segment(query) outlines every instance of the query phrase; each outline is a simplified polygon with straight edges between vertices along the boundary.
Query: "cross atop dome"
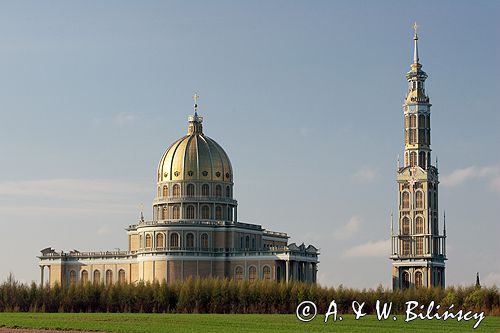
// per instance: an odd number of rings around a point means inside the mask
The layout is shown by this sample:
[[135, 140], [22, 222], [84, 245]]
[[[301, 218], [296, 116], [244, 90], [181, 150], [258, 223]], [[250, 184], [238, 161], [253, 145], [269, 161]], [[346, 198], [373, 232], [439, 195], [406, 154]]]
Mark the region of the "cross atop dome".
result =
[[193, 94], [194, 108], [195, 116], [197, 116], [198, 103], [199, 95], [195, 92], [194, 96]]
[[194, 134], [202, 134], [202, 127], [203, 117], [197, 115], [198, 107], [198, 102], [199, 96], [196, 92], [193, 96], [194, 106], [194, 115], [192, 115], [188, 116], [188, 120], [189, 124], [188, 129], [188, 133], [189, 135]]

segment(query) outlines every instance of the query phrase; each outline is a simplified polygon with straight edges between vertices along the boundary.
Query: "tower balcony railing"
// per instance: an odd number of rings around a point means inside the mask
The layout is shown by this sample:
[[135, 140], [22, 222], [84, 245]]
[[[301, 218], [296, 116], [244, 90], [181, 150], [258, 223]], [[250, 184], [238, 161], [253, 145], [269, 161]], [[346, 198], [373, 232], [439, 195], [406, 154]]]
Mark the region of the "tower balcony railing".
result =
[[[437, 258], [446, 260], [446, 235], [391, 235], [391, 253], [390, 258], [394, 259], [403, 258], [401, 259], [426, 258]], [[422, 246], [420, 255], [418, 252], [417, 242], [418, 238], [422, 240], [421, 246]]]
[[423, 258], [421, 259], [436, 258], [444, 259], [446, 258], [443, 253], [439, 254], [433, 254], [429, 253], [421, 254], [412, 254], [414, 253], [408, 254], [400, 254], [394, 253], [390, 255], [391, 260], [392, 259], [418, 259]]
[[167, 196], [165, 197], [159, 197], [153, 200], [153, 204], [169, 203], [186, 202], [192, 202], [215, 203], [219, 203], [221, 202], [230, 204], [237, 205], [237, 201], [235, 199], [221, 196]]

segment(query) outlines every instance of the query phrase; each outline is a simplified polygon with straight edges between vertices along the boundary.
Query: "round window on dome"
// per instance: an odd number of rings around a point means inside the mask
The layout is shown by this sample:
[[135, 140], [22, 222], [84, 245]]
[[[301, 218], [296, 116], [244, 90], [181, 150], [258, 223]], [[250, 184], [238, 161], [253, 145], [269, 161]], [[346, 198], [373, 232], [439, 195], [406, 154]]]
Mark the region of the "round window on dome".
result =
[[230, 174], [228, 173], [225, 174], [225, 175], [228, 180], [230, 178]]
[[216, 172], [216, 177], [220, 177], [221, 175], [221, 173], [220, 172]]
[[204, 171], [202, 172], [203, 176], [206, 176], [204, 177], [208, 176], [208, 172], [207, 171]]
[[164, 173], [164, 177], [168, 177], [168, 173]]
[[193, 171], [188, 171], [188, 176], [192, 177], [193, 175]]
[[181, 174], [180, 173], [179, 171], [175, 171], [174, 175], [177, 177]]

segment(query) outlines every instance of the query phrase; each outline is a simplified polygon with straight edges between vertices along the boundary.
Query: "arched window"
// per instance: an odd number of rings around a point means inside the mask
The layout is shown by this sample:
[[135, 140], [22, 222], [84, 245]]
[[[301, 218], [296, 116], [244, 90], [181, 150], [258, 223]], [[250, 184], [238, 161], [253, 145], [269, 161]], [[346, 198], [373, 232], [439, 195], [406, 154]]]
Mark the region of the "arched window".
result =
[[170, 236], [170, 247], [176, 248], [179, 247], [179, 235], [176, 233], [172, 233]]
[[207, 184], [203, 184], [202, 187], [202, 196], [206, 197], [209, 196], [210, 192], [209, 185]]
[[264, 266], [263, 269], [263, 279], [266, 280], [270, 280], [271, 278], [271, 268], [268, 266]]
[[410, 196], [408, 191], [407, 193], [406, 191], [402, 193], [402, 208], [404, 209], [408, 209], [410, 204], [409, 203]]
[[403, 271], [403, 287], [404, 289], [408, 289], [410, 286], [410, 277], [409, 272], [405, 271], [404, 273]]
[[163, 216], [162, 214], [163, 219], [168, 219], [168, 208], [167, 206], [163, 206]]
[[[419, 155], [419, 166], [424, 169], [426, 168], [426, 153], [424, 152], [420, 152]], [[423, 134], [422, 135], [423, 137]]]
[[88, 271], [86, 270], [82, 270], [81, 275], [81, 280], [82, 284], [84, 284], [88, 283], [89, 279], [88, 281]]
[[251, 242], [252, 244], [251, 249], [254, 250], [256, 249], [256, 243], [255, 238], [252, 238]]
[[416, 254], [418, 255], [422, 255], [423, 253], [423, 243], [424, 237], [417, 237], [416, 240]]
[[188, 233], [186, 236], [186, 248], [191, 249], [195, 248], [194, 247], [194, 237], [193, 233]]
[[418, 139], [418, 130], [416, 129], [411, 129], [410, 131], [411, 135], [411, 139], [413, 144], [416, 144]]
[[403, 242], [403, 255], [407, 256], [411, 254], [410, 244], [410, 240], [405, 239], [405, 240], [401, 241]]
[[216, 196], [218, 197], [222, 197], [222, 189], [221, 185], [216, 185]]
[[174, 206], [173, 209], [173, 219], [180, 219], [180, 207], [178, 206]]
[[404, 217], [402, 221], [402, 231], [403, 235], [409, 235], [410, 233], [410, 221], [408, 217]]
[[150, 234], [146, 234], [145, 241], [145, 247], [147, 248], [151, 248], [152, 246], [152, 239]]
[[202, 214], [201, 218], [204, 219], [210, 219], [210, 207], [208, 205], [204, 205], [203, 207], [202, 205], [201, 212], [201, 216]]
[[424, 225], [423, 218], [420, 216], [419, 215], [416, 219], [415, 225], [416, 229], [416, 234], [423, 234], [424, 232]]
[[101, 283], [101, 275], [99, 270], [95, 270], [93, 274], [93, 282], [96, 283]]
[[161, 193], [161, 188], [162, 187], [158, 186], [158, 190], [157, 195], [159, 197], [161, 197], [162, 191]]
[[207, 250], [209, 246], [208, 241], [208, 235], [205, 233], [203, 233], [200, 238], [200, 245], [203, 250]]
[[159, 248], [164, 248], [165, 246], [164, 241], [164, 237], [163, 233], [158, 233], [156, 236], [156, 247]]
[[415, 128], [416, 127], [416, 123], [417, 117], [416, 115], [411, 115], [410, 122], [410, 126], [411, 128]]
[[257, 279], [257, 271], [255, 266], [250, 266], [249, 269], [249, 281], [252, 282], [256, 281]]
[[416, 164], [417, 157], [416, 152], [412, 151], [410, 154], [410, 166], [415, 166]]
[[195, 196], [195, 186], [192, 184], [188, 184], [187, 187], [187, 196], [191, 197]]
[[111, 270], [107, 270], [106, 273], [106, 285], [111, 285], [113, 282], [113, 274]]
[[118, 273], [118, 281], [121, 285], [122, 284], [126, 283], [126, 279], [125, 270], [121, 269], [120, 269]]
[[417, 191], [416, 194], [416, 208], [423, 208], [423, 202], [424, 204], [423, 197], [423, 192], [421, 191]]
[[186, 211], [186, 215], [187, 219], [194, 219], [195, 217], [195, 207], [192, 205], [188, 205]]
[[422, 273], [421, 271], [417, 271], [415, 274], [415, 285], [417, 288], [422, 286]]
[[72, 285], [76, 284], [77, 280], [77, 275], [75, 271], [73, 270], [71, 270], [69, 275], [70, 285]]
[[180, 186], [179, 184], [175, 184], [173, 187], [173, 196], [175, 197], [179, 197], [180, 195]]
[[215, 213], [215, 218], [219, 220], [222, 219], [222, 207], [220, 206], [216, 206]]
[[167, 185], [164, 185], [163, 188], [163, 197], [167, 197], [168, 195], [168, 189]]
[[248, 235], [247, 235], [245, 239], [245, 248], [248, 249], [250, 248], [250, 239]]
[[227, 186], [226, 189], [226, 197], [229, 198], [231, 197], [231, 191], [230, 186]]
[[419, 115], [418, 120], [419, 124], [418, 122], [418, 127], [420, 128], [424, 128], [426, 127], [425, 120], [425, 116], [423, 115]]
[[235, 269], [235, 280], [238, 281], [242, 281], [244, 277], [243, 276], [243, 268], [241, 266], [237, 266]]

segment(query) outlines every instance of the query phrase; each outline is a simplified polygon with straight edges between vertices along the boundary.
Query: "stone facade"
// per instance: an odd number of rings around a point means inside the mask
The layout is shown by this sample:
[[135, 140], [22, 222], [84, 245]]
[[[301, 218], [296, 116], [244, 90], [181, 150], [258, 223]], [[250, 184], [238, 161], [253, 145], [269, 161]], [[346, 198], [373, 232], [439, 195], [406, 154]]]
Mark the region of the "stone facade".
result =
[[195, 103], [195, 114], [189, 117], [188, 134], [172, 144], [165, 152], [158, 166], [156, 196], [153, 202], [153, 221], [146, 221], [142, 218], [135, 224], [129, 225], [127, 229], [129, 247], [127, 251], [81, 252], [57, 252], [51, 248], [44, 249], [38, 258], [41, 271], [41, 283], [66, 285], [83, 282], [106, 283], [136, 283], [140, 281], [164, 281], [171, 283], [191, 277], [207, 278], [211, 277], [253, 281], [259, 279], [285, 281], [301, 281], [315, 283], [317, 278], [318, 250], [313, 246], [288, 244], [288, 234], [264, 230], [261, 225], [237, 222], [237, 202], [233, 197], [233, 171], [229, 158], [220, 145], [203, 134], [202, 125], [203, 118], [197, 115], [197, 107]]
[[418, 37], [415, 30], [414, 41], [414, 60], [409, 71], [406, 76], [409, 84], [409, 89], [403, 106], [405, 130], [405, 143], [404, 164], [401, 168], [398, 161], [397, 179], [399, 196], [397, 221], [398, 229], [395, 234], [391, 215], [391, 240], [392, 284], [394, 289], [401, 289], [413, 287], [445, 287], [446, 233], [445, 220], [443, 234], [439, 233], [438, 202], [438, 166], [431, 163], [430, 131], [430, 109], [431, 105], [425, 91], [425, 82], [427, 76], [419, 62], [417, 41]]

